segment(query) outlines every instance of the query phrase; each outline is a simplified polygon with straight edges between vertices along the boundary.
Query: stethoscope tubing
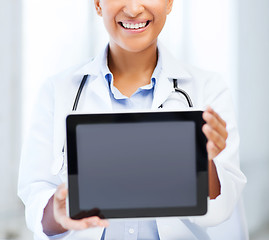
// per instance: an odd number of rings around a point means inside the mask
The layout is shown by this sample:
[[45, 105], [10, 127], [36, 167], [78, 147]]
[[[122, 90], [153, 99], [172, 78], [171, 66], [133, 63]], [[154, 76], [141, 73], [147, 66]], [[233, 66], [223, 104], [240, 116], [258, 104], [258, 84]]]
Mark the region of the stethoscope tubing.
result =
[[[84, 75], [82, 79], [78, 90], [76, 96], [73, 106], [72, 111], [76, 111], [80, 98], [82, 92], [88, 77], [88, 75]], [[193, 108], [193, 104], [189, 95], [182, 89], [178, 88], [177, 79], [173, 79], [174, 87], [175, 91], [182, 94], [186, 99], [188, 103], [189, 107]], [[159, 107], [162, 108], [162, 105]]]
[[186, 92], [182, 89], [178, 88], [177, 79], [173, 79], [174, 85], [174, 87], [175, 91], [180, 93], [184, 95], [188, 103], [189, 107], [191, 107], [192, 109], [193, 105], [193, 104], [190, 97], [187, 93], [188, 92]]
[[83, 89], [88, 77], [88, 75], [84, 75], [83, 79], [82, 80], [78, 90], [77, 93], [73, 106], [72, 111], [76, 111], [77, 109], [77, 108], [81, 94]]

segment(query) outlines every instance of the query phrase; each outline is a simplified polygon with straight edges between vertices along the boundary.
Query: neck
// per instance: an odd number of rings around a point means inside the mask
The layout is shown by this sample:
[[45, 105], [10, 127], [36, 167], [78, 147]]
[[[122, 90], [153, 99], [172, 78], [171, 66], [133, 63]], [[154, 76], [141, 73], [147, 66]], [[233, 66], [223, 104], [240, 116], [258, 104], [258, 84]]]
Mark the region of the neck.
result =
[[120, 76], [129, 75], [136, 76], [143, 75], [147, 75], [151, 76], [157, 64], [157, 42], [146, 49], [140, 52], [131, 52], [127, 51], [112, 43], [109, 44], [108, 65], [111, 72], [115, 75], [122, 75]]

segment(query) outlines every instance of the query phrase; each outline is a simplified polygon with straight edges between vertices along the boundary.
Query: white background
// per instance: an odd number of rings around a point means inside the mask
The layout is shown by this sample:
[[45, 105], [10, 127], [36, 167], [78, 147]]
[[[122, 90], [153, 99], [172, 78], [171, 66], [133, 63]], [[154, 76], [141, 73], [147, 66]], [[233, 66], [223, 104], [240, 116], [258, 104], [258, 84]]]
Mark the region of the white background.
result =
[[[171, 51], [180, 59], [196, 66], [221, 73], [230, 86], [233, 94], [241, 139], [241, 165], [249, 181], [244, 193], [244, 199], [249, 227], [252, 239], [258, 239], [259, 232], [269, 224], [269, 207], [267, 203], [269, 175], [269, 136], [269, 94], [269, 66], [269, 0], [175, 0], [174, 7], [166, 26], [160, 38]], [[95, 15], [91, 0], [0, 0], [0, 74], [0, 100], [1, 104], [0, 119], [0, 159], [1, 163], [0, 172], [0, 237], [7, 235], [15, 238], [16, 234], [24, 231], [23, 224], [23, 207], [16, 195], [17, 174], [21, 144], [29, 121], [32, 104], [40, 85], [47, 77], [94, 56], [108, 40], [100, 17]]]

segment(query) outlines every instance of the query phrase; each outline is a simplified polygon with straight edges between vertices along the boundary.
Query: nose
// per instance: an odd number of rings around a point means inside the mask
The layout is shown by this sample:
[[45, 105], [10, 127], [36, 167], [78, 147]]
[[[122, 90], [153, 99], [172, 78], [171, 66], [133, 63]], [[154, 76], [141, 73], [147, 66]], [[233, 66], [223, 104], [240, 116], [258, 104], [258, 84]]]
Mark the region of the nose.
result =
[[123, 7], [123, 12], [130, 17], [134, 18], [135, 17], [136, 17], [144, 11], [144, 7], [139, 0], [126, 0], [126, 3], [124, 9]]

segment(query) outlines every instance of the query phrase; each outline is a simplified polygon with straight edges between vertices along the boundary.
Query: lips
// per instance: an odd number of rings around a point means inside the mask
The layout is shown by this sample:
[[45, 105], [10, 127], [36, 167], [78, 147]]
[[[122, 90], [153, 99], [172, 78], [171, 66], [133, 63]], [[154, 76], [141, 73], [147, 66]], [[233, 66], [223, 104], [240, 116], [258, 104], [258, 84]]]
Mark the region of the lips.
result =
[[149, 25], [150, 21], [149, 20], [147, 21], [123, 21], [118, 23], [122, 26], [120, 27], [122, 27], [127, 30], [140, 30], [144, 29]]

